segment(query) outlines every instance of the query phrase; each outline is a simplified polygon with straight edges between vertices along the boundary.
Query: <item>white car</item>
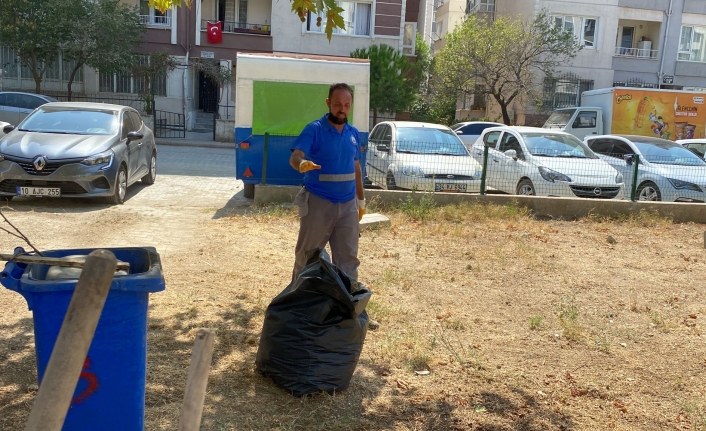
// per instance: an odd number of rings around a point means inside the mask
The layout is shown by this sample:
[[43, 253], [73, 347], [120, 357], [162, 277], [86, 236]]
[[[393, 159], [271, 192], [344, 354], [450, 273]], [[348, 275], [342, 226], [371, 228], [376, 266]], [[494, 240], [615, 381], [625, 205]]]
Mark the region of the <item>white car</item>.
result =
[[600, 135], [585, 138], [587, 145], [604, 160], [620, 172], [622, 172], [626, 182], [624, 191], [626, 200], [631, 197], [632, 179], [635, 171], [634, 156], [639, 156], [636, 196], [638, 200], [683, 202], [706, 202], [706, 162], [691, 151], [679, 144], [668, 140], [652, 137], [628, 135]]
[[676, 140], [675, 142], [679, 144], [688, 149], [700, 157], [705, 159], [706, 151], [706, 138], [693, 138], [695, 139], [690, 139]]
[[4, 136], [5, 134], [4, 130], [3, 130], [5, 126], [7, 126], [11, 124], [6, 122], [0, 121], [0, 137]]
[[494, 122], [472, 121], [453, 124], [451, 128], [459, 137], [466, 147], [470, 149], [485, 129], [492, 127], [502, 126], [505, 124]]
[[532, 127], [503, 126], [486, 129], [483, 134], [472, 147], [472, 156], [482, 164], [484, 156], [484, 146], [488, 146], [486, 183], [489, 187], [509, 194], [610, 199], [620, 196], [623, 185], [623, 175], [597, 156], [583, 143], [574, 136], [564, 132]]
[[377, 124], [369, 136], [368, 152], [366, 163], [367, 176], [372, 182], [389, 190], [402, 189], [436, 192], [446, 191], [453, 192], [479, 192], [482, 168], [471, 156], [456, 134], [449, 127], [428, 123], [397, 121], [388, 121]]

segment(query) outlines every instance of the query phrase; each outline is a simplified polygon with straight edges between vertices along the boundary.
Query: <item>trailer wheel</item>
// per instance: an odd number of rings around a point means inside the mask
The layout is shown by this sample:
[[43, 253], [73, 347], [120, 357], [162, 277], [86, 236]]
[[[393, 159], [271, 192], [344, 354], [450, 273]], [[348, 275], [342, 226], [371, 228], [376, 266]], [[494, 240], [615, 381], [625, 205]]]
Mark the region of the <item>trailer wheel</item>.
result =
[[255, 189], [255, 185], [253, 184], [246, 184], [248, 183], [244, 184], [244, 197], [250, 199], [254, 199]]

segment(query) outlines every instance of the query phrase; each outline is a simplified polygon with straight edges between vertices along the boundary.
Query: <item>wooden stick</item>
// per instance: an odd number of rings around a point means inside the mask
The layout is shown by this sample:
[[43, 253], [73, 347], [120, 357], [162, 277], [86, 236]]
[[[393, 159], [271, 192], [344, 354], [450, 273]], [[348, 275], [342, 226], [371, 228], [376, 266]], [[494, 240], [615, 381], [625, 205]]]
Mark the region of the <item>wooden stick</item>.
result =
[[[23, 263], [52, 265], [64, 267], [69, 267], [80, 268], [84, 267], [86, 261], [82, 258], [66, 257], [57, 258], [36, 256], [32, 255], [24, 255], [0, 254], [0, 260], [5, 261], [14, 261]], [[116, 269], [128, 271], [130, 266], [129, 262], [125, 262], [119, 261], [116, 266]]]
[[98, 323], [116, 268], [117, 259], [110, 251], [98, 249], [91, 252], [86, 260], [86, 264], [77, 283], [41, 383], [24, 431], [61, 431], [65, 419], [90, 345]]
[[199, 431], [208, 380], [208, 375], [211, 367], [212, 355], [215, 337], [215, 332], [211, 329], [207, 329], [201, 328], [197, 333], [192, 354], [188, 375], [184, 399], [182, 407], [181, 416], [178, 426], [178, 431]]

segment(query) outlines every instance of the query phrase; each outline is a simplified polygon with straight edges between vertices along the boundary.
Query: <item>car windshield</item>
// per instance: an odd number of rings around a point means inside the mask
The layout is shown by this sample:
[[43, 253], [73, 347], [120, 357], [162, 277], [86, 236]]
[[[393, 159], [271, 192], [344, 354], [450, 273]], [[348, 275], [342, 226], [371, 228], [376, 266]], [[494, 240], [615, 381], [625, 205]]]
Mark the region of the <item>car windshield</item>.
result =
[[470, 156], [462, 143], [455, 133], [450, 130], [425, 127], [406, 127], [397, 129], [397, 139], [396, 152], [401, 153], [426, 154], [435, 154], [457, 156]]
[[567, 109], [565, 110], [554, 111], [550, 116], [545, 123], [543, 127], [558, 126], [565, 126], [568, 122], [574, 113], [575, 113], [576, 109]]
[[63, 107], [41, 107], [25, 119], [20, 125], [19, 131], [49, 133], [91, 135], [109, 135], [117, 133], [119, 122], [119, 115], [118, 111], [110, 110], [86, 109]]
[[571, 135], [546, 133], [523, 133], [522, 135], [528, 148], [529, 153], [535, 156], [546, 157], [581, 158], [589, 158], [594, 159], [598, 157], [577, 138]]
[[679, 144], [667, 141], [656, 143], [650, 143], [634, 142], [638, 150], [648, 162], [659, 164], [700, 166], [705, 166], [706, 162], [690, 151]]

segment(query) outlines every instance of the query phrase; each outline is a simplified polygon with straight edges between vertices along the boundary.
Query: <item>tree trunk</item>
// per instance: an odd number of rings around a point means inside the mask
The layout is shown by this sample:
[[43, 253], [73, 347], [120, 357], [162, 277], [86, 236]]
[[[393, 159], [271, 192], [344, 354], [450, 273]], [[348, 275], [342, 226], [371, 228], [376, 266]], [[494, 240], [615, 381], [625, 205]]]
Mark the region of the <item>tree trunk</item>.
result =
[[511, 120], [508, 112], [507, 105], [504, 101], [500, 101], [496, 96], [496, 100], [500, 106], [503, 119], [503, 123], [506, 125], [511, 125]]
[[80, 68], [83, 66], [83, 61], [79, 59], [76, 65], [72, 71], [68, 82], [67, 91], [68, 101], [72, 101], [72, 84], [74, 80], [75, 76]]
[[375, 108], [373, 108], [373, 125], [374, 127], [377, 123], [377, 109]]

